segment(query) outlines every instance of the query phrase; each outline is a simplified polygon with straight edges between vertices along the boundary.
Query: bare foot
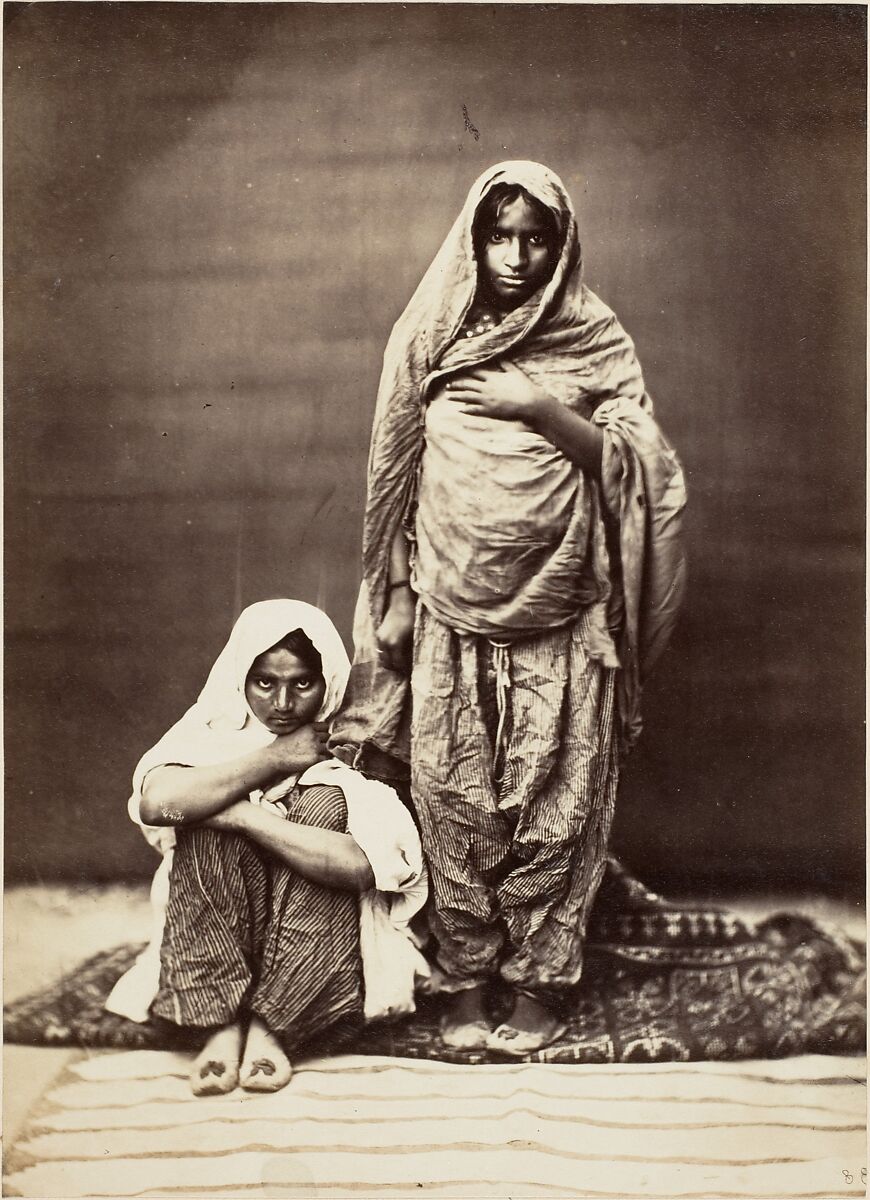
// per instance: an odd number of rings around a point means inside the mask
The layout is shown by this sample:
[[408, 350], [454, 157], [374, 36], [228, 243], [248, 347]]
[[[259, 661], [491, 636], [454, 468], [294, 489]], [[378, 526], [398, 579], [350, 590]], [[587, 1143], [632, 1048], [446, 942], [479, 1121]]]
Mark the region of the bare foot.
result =
[[235, 1022], [218, 1030], [210, 1037], [194, 1063], [190, 1076], [193, 1093], [198, 1096], [225, 1094], [235, 1089], [238, 1084], [242, 1042], [242, 1031], [239, 1023]]
[[544, 1005], [526, 994], [517, 994], [512, 1013], [508, 1020], [493, 1031], [488, 1040], [489, 1048], [517, 1056], [533, 1053], [553, 1043], [565, 1032], [566, 1025]]
[[241, 1069], [241, 1085], [244, 1090], [259, 1092], [271, 1092], [278, 1091], [289, 1083], [292, 1076], [292, 1068], [290, 1062], [275, 1036], [260, 1018], [253, 1016], [249, 1027]]
[[520, 993], [516, 997], [513, 1011], [506, 1024], [520, 1032], [542, 1036], [548, 1042], [552, 1040], [563, 1024], [546, 1006], [528, 995]]
[[484, 1047], [491, 1029], [491, 1024], [484, 1006], [484, 990], [482, 986], [477, 986], [453, 994], [440, 1026], [441, 1036], [444, 1043], [454, 1048], [469, 1049]]

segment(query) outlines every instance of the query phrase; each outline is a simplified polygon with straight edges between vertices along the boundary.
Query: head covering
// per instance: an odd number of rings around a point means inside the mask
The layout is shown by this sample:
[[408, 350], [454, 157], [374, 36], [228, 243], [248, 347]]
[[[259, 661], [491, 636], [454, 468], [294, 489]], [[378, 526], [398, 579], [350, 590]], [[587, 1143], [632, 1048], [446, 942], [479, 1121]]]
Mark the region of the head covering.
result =
[[[582, 255], [573, 205], [559, 177], [541, 163], [512, 160], [490, 168], [475, 181], [459, 215], [390, 336], [385, 355], [375, 414], [368, 474], [369, 494], [364, 526], [364, 572], [374, 612], [381, 608], [393, 534], [413, 502], [417, 467], [422, 449], [421, 408], [431, 387], [438, 379], [496, 360], [511, 360], [565, 403], [588, 416], [601, 401], [618, 396], [638, 407], [644, 400], [643, 380], [632, 342], [609, 309], [582, 283]], [[474, 220], [481, 203], [496, 185], [519, 185], [554, 215], [562, 246], [552, 275], [544, 287], [511, 312], [493, 330], [472, 339], [457, 339], [458, 332], [475, 296], [478, 278], [473, 235]]]
[[[454, 341], [457, 332], [474, 299], [478, 281], [478, 268], [473, 239], [474, 220], [483, 200], [497, 185], [519, 186], [553, 214], [560, 242], [560, 253], [553, 272], [545, 287], [507, 315], [495, 331], [495, 339], [474, 339], [475, 346], [463, 342], [455, 348], [468, 353], [476, 361], [492, 356], [492, 341], [502, 351], [507, 344], [527, 335], [566, 290], [570, 293], [582, 287], [582, 255], [573, 205], [559, 177], [545, 166], [531, 161], [508, 161], [488, 169], [473, 183], [460, 213], [394, 329], [387, 352], [389, 358], [404, 342], [424, 351], [424, 365], [431, 368]], [[488, 353], [480, 355], [480, 345], [486, 345]]]
[[[614, 542], [623, 561], [612, 577], [620, 582], [618, 639], [622, 667], [620, 711], [628, 741], [639, 733], [640, 679], [668, 641], [683, 591], [684, 567], [679, 534], [685, 487], [679, 460], [656, 424], [633, 343], [613, 313], [583, 282], [581, 246], [573, 207], [559, 176], [538, 162], [510, 161], [490, 167], [475, 181], [457, 219], [389, 337], [377, 399], [368, 469], [368, 495], [363, 534], [363, 582], [354, 626], [355, 654], [348, 695], [333, 729], [333, 751], [364, 768], [383, 755], [402, 761], [408, 756], [408, 681], [378, 666], [375, 633], [385, 609], [391, 547], [397, 529], [413, 530], [418, 472], [423, 450], [423, 410], [430, 388], [444, 377], [489, 363], [511, 362], [566, 406], [600, 426], [605, 436], [601, 501], [619, 528]], [[474, 299], [479, 275], [473, 240], [474, 218], [483, 199], [498, 184], [518, 185], [553, 213], [562, 239], [558, 260], [548, 282], [489, 331], [471, 339], [457, 337]]]
[[213, 666], [195, 705], [201, 718], [206, 724], [226, 723], [240, 729], [252, 715], [245, 699], [245, 681], [254, 661], [293, 631], [300, 630], [308, 637], [320, 655], [326, 687], [323, 703], [315, 719], [327, 720], [337, 711], [347, 682], [350, 664], [339, 634], [330, 618], [318, 608], [299, 600], [276, 599], [256, 603], [243, 610], [233, 628], [227, 643]]
[[340, 636], [331, 619], [319, 609], [305, 602], [288, 599], [276, 599], [254, 603], [240, 614], [223, 649], [214, 664], [196, 702], [140, 761], [134, 774], [134, 795], [138, 796], [146, 774], [156, 766], [170, 764], [193, 766], [209, 765], [229, 760], [271, 743], [276, 736], [257, 720], [248, 705], [245, 696], [245, 682], [253, 661], [290, 633], [301, 629], [321, 655], [322, 671], [326, 685], [323, 702], [315, 719], [325, 721], [335, 716], [344, 694], [351, 665]]
[[[228, 761], [272, 742], [275, 737], [251, 712], [244, 695], [246, 676], [256, 658], [294, 631], [302, 630], [320, 654], [326, 689], [317, 720], [330, 720], [342, 701], [350, 666], [342, 640], [329, 616], [310, 604], [279, 598], [253, 604], [240, 614], [194, 705], [139, 762], [127, 811], [149, 842], [165, 856], [152, 882], [152, 940], [133, 965], [117, 982], [105, 1004], [108, 1010], [140, 1023], [146, 1020], [158, 988], [161, 949], [176, 838], [173, 826], [147, 826], [139, 817], [142, 784], [148, 772], [160, 765], [202, 766]], [[297, 781], [336, 787], [343, 793], [347, 807], [348, 831], [371, 863], [376, 888], [360, 897], [360, 943], [365, 991], [365, 1016], [371, 1019], [414, 1011], [414, 976], [428, 974], [428, 967], [411, 940], [409, 922], [424, 904], [429, 887], [419, 839], [412, 817], [392, 789], [333, 760], [315, 763]], [[260, 791], [249, 798], [262, 800]]]

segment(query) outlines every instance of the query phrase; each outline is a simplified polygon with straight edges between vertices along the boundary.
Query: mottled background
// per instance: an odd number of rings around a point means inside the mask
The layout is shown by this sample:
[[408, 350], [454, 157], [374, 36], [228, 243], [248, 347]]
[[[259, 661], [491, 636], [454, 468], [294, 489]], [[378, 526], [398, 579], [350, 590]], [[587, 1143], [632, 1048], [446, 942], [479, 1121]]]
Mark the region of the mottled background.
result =
[[[844, 895], [858, 888], [863, 862], [863, 610], [865, 243], [865, 7], [596, 6], [10, 3], [5, 4], [6, 878], [144, 878], [154, 859], [124, 814], [133, 763], [193, 699], [240, 605], [288, 593], [327, 606], [347, 637], [358, 575], [365, 460], [380, 358], [389, 331], [480, 170], [503, 157], [537, 157], [561, 173], [577, 205], [589, 279], [634, 336], [661, 422], [684, 456], [691, 493], [691, 589], [679, 632], [646, 693], [646, 736], [626, 772], [615, 844], [637, 871], [662, 887], [802, 886]], [[463, 104], [480, 138], [464, 127]]]

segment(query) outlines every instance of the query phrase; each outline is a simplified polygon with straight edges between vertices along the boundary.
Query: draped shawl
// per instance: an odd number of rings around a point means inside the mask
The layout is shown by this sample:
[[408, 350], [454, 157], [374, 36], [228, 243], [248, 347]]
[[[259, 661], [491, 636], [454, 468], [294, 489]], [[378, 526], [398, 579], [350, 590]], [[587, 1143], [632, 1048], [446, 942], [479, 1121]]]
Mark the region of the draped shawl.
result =
[[[583, 283], [581, 249], [573, 206], [558, 176], [540, 164], [521, 161], [497, 164], [476, 180], [460, 213], [388, 340], [377, 399], [368, 465], [368, 491], [363, 538], [363, 578], [354, 623], [355, 656], [345, 701], [333, 727], [332, 747], [340, 757], [386, 777], [401, 775], [408, 758], [409, 680], [379, 666], [375, 631], [385, 612], [392, 541], [399, 527], [412, 534], [418, 472], [424, 447], [424, 412], [433, 385], [452, 375], [486, 364], [513, 363], [554, 397], [601, 428], [604, 439], [599, 516], [609, 549], [609, 620], [620, 660], [619, 709], [622, 746], [629, 747], [639, 734], [642, 680], [669, 640], [684, 591], [685, 567], [679, 531], [686, 490], [678, 458], [656, 423], [633, 344], [612, 311]], [[551, 280], [489, 332], [466, 340], [457, 337], [475, 296], [479, 276], [472, 235], [475, 213], [496, 184], [519, 184], [553, 214], [562, 244]]]
[[[341, 637], [330, 618], [315, 606], [289, 598], [257, 602], [241, 612], [195, 703], [142, 758], [135, 769], [128, 812], [150, 843], [164, 856], [152, 883], [152, 937], [149, 945], [115, 987], [106, 1004], [108, 1010], [142, 1023], [158, 988], [161, 948], [176, 836], [174, 828], [145, 825], [138, 812], [147, 773], [161, 765], [204, 766], [227, 762], [270, 744], [276, 737], [255, 716], [245, 698], [245, 680], [255, 659], [295, 630], [302, 630], [320, 654], [326, 689], [316, 721], [332, 719], [343, 698], [350, 665]], [[336, 760], [317, 763], [298, 776], [279, 781], [267, 791], [253, 791], [248, 799], [283, 815], [280, 802], [295, 784], [335, 786], [345, 795], [349, 832], [370, 861], [376, 886], [360, 898], [360, 934], [367, 1019], [414, 1011], [414, 977], [429, 974], [427, 965], [413, 944], [408, 923], [425, 902], [428, 886], [419, 838], [410, 814], [391, 787], [368, 778]]]

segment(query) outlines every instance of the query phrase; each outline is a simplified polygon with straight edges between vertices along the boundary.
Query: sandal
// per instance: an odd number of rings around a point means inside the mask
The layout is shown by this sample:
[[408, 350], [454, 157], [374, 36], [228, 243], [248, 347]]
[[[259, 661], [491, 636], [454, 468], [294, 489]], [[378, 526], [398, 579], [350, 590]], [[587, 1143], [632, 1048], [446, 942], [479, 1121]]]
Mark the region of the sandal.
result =
[[550, 1034], [536, 1033], [517, 1029], [507, 1024], [501, 1024], [490, 1033], [486, 1043], [488, 1049], [514, 1057], [522, 1058], [546, 1048], [560, 1039], [567, 1030], [567, 1025], [561, 1022]]

